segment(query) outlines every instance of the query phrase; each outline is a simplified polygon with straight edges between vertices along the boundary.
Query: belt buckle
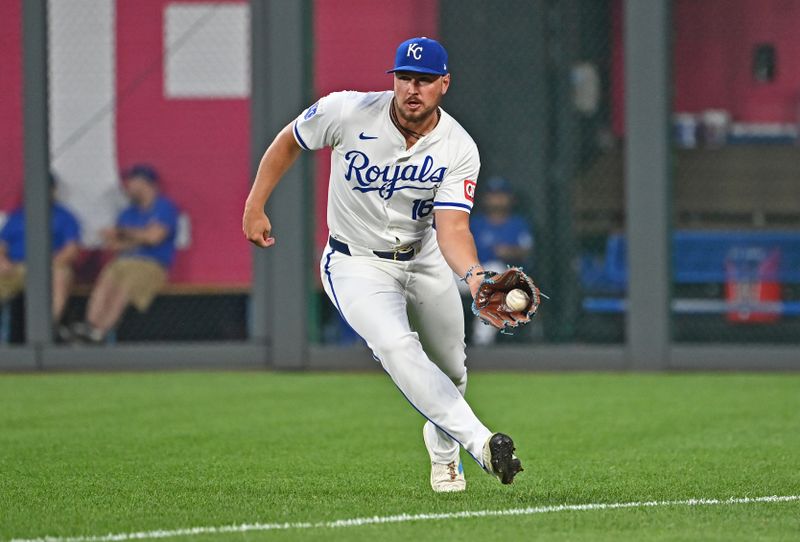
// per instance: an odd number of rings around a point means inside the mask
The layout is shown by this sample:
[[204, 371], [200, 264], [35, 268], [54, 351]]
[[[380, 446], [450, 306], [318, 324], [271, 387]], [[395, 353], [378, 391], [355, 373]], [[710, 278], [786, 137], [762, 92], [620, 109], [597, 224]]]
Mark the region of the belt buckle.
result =
[[396, 249], [392, 251], [393, 256], [392, 260], [397, 261], [398, 259], [398, 254], [405, 254], [410, 252], [413, 254], [414, 250], [414, 247], [412, 246], [407, 245], [407, 246]]

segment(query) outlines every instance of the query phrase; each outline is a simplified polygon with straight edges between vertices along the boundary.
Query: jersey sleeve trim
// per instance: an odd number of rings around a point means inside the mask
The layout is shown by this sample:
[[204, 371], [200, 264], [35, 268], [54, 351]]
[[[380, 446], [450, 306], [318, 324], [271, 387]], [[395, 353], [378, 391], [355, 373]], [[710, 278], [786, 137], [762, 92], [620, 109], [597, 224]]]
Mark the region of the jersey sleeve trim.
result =
[[456, 202], [434, 202], [434, 208], [452, 208], [464, 211], [470, 213], [473, 208], [469, 205], [465, 204]]
[[311, 150], [301, 137], [297, 127], [297, 121], [296, 119], [293, 125], [293, 133], [298, 143], [303, 149], [307, 150]]

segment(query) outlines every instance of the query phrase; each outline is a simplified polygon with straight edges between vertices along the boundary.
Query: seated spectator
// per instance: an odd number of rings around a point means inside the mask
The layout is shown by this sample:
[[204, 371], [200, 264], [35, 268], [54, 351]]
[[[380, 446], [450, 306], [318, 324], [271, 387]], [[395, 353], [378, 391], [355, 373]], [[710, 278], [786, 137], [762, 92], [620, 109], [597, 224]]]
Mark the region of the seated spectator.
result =
[[145, 312], [167, 280], [168, 271], [174, 259], [178, 210], [175, 204], [161, 194], [158, 173], [150, 165], [138, 164], [123, 173], [123, 185], [131, 203], [119, 216], [115, 227], [103, 231], [104, 247], [116, 253], [116, 257], [103, 268], [89, 298], [85, 322], [76, 323], [72, 329], [78, 338], [94, 343], [103, 342], [109, 332], [116, 326], [128, 305], [132, 304], [139, 312]]
[[[79, 254], [80, 226], [74, 215], [65, 207], [55, 201], [56, 179], [51, 172], [50, 177], [51, 190], [52, 272], [52, 308], [53, 324], [57, 327], [62, 317], [72, 284], [74, 272], [73, 267]], [[25, 263], [25, 214], [22, 206], [11, 213], [0, 234], [0, 302], [7, 302], [24, 290], [26, 270]]]
[[[523, 216], [513, 213], [513, 191], [509, 181], [501, 177], [491, 177], [483, 184], [480, 202], [482, 212], [474, 213], [470, 220], [470, 228], [474, 236], [479, 260], [485, 269], [500, 272], [504, 271], [508, 265], [524, 265], [529, 263], [533, 244], [533, 238], [529, 224]], [[496, 337], [496, 331], [493, 327], [484, 325], [477, 317], [473, 328], [472, 343], [485, 345], [493, 343]]]

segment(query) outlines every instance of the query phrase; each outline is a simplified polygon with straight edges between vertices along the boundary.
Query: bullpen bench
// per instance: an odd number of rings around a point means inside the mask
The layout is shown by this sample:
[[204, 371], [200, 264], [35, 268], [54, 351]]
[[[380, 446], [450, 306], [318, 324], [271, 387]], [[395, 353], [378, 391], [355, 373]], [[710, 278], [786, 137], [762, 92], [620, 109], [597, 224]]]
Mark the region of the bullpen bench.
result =
[[[783, 286], [800, 284], [800, 232], [774, 231], [728, 231], [680, 230], [674, 232], [672, 249], [673, 281], [676, 285], [701, 285], [710, 284], [725, 285], [726, 299], [701, 298], [674, 298], [672, 304], [673, 312], [692, 314], [770, 314], [778, 316], [800, 316], [800, 301], [783, 299], [780, 290]], [[599, 266], [597, 261], [586, 259], [582, 262], [582, 287], [591, 295], [583, 300], [583, 310], [592, 313], [620, 313], [626, 310], [625, 294], [628, 280], [626, 239], [622, 234], [608, 236], [605, 258]], [[741, 291], [740, 285], [750, 285], [750, 291]]]
[[[172, 283], [165, 286], [144, 314], [129, 306], [111, 338], [114, 341], [185, 341], [246, 340], [249, 314], [249, 286], [221, 284], [190, 284]], [[65, 320], [82, 318], [85, 313], [85, 306], [90, 290], [90, 286], [82, 285], [74, 290]]]
[[[243, 340], [247, 338], [250, 286], [218, 284], [175, 284], [167, 285], [158, 295], [147, 312], [141, 313], [130, 307], [125, 312], [122, 319], [110, 340], [123, 342], [134, 341], [192, 341]], [[21, 342], [24, 336], [24, 303], [21, 295], [11, 302], [4, 304], [0, 313], [0, 343]], [[91, 290], [91, 284], [78, 284], [73, 289], [62, 321], [66, 323], [82, 320], [85, 315], [86, 304]]]

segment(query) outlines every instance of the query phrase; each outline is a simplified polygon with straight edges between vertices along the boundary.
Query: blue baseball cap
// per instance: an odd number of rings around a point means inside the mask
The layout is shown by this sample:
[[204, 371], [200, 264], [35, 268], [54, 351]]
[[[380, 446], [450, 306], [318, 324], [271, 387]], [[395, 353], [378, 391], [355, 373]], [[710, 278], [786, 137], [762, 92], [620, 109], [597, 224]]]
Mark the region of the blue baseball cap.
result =
[[435, 40], [425, 37], [416, 37], [405, 41], [400, 44], [396, 52], [394, 68], [385, 73], [391, 73], [399, 71], [403, 71], [443, 75], [448, 73], [447, 65], [448, 57], [447, 53], [443, 46]]
[[500, 176], [493, 176], [488, 179], [484, 185], [486, 193], [498, 193], [513, 194], [513, 188], [509, 180]]
[[139, 163], [133, 165], [122, 172], [122, 179], [127, 180], [136, 177], [141, 178], [152, 184], [158, 184], [160, 177], [156, 169], [151, 165], [143, 163]]

